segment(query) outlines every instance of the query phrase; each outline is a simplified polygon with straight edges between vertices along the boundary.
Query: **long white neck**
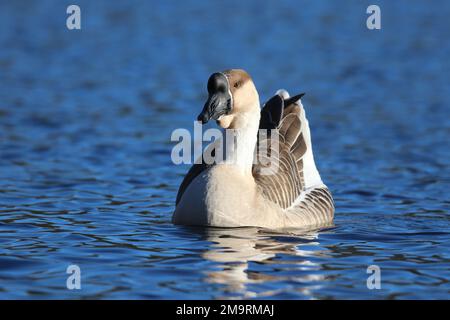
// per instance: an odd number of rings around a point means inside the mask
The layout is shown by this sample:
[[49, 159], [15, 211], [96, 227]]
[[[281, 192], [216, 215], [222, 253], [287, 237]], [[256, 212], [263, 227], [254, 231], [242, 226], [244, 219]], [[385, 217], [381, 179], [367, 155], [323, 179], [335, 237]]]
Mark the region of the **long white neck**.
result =
[[254, 152], [256, 147], [260, 116], [259, 105], [250, 111], [242, 114], [236, 120], [236, 129], [225, 129], [225, 142], [226, 140], [225, 149], [224, 162], [225, 164], [234, 166], [240, 169], [245, 174], [251, 174], [253, 162]]

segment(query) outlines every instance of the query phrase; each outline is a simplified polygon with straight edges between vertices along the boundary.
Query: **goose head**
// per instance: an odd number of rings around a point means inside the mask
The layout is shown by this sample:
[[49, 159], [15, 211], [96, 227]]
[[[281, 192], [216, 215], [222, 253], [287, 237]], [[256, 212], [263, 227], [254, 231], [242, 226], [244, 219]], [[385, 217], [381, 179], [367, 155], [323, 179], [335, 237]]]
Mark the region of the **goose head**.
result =
[[259, 105], [259, 97], [255, 86], [251, 78], [247, 72], [241, 69], [232, 69], [221, 72], [218, 72], [211, 75], [208, 81], [207, 87], [208, 91], [208, 98], [201, 113], [198, 116], [197, 120], [205, 124], [211, 119], [216, 120], [217, 124], [223, 128], [238, 129], [247, 125], [249, 115], [253, 115], [259, 117], [260, 110]]

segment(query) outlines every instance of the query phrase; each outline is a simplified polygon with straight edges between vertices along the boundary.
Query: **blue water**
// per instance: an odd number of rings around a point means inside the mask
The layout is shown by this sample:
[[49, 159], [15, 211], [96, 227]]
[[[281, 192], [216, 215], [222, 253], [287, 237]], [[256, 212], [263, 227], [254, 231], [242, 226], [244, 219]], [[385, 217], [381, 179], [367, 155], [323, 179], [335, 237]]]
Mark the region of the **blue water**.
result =
[[[215, 298], [334, 299], [448, 299], [450, 291], [449, 108], [450, 78], [450, 1], [376, 1], [382, 9], [382, 30], [372, 32], [365, 27], [367, 3], [359, 1], [121, 1], [76, 1], [82, 12], [82, 31], [68, 31], [65, 26], [67, 1], [0, 1], [0, 299], [90, 298], [181, 299]], [[174, 226], [170, 223], [177, 189], [188, 167], [172, 165], [170, 136], [173, 129], [183, 127], [190, 129], [206, 98], [206, 81], [212, 72], [233, 67], [245, 68], [253, 77], [263, 101], [282, 86], [293, 93], [307, 92], [303, 100], [311, 125], [316, 163], [336, 202], [335, 227], [314, 232], [281, 234], [252, 228], [232, 229], [211, 229]], [[66, 289], [66, 268], [73, 263], [81, 268], [81, 290]], [[381, 267], [381, 289], [369, 290], [366, 285], [368, 265]]]

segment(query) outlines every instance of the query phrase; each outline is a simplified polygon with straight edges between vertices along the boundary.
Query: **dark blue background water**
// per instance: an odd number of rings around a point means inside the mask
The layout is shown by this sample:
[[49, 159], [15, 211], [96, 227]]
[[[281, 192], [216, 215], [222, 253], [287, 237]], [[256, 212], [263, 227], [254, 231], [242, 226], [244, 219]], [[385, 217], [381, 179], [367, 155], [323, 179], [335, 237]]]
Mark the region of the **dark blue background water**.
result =
[[[68, 31], [65, 26], [67, 1], [35, 1], [0, 1], [0, 298], [275, 298], [279, 299], [356, 298], [383, 299], [399, 298], [448, 299], [450, 290], [449, 176], [450, 8], [449, 1], [376, 1], [382, 12], [382, 30], [370, 32], [365, 26], [367, 1], [113, 1], [76, 1], [82, 12], [82, 31]], [[264, 101], [282, 86], [293, 93], [306, 91], [304, 102], [312, 129], [315, 156], [321, 175], [334, 194], [336, 205], [335, 228], [306, 234], [277, 234], [255, 229], [201, 229], [173, 226], [170, 221], [177, 189], [187, 167], [173, 165], [170, 158], [172, 129], [191, 126], [204, 101], [206, 80], [212, 72], [233, 67], [245, 68], [252, 75]], [[66, 269], [71, 263], [81, 266], [82, 290], [66, 290]], [[373, 263], [381, 268], [381, 290], [368, 290], [366, 268]]]

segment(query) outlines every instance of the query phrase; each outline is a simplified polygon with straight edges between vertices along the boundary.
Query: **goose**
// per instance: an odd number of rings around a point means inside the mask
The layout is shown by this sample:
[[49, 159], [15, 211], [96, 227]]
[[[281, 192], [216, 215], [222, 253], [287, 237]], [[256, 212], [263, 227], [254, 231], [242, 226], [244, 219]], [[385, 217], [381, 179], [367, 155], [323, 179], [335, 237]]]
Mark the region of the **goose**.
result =
[[[172, 222], [179, 225], [218, 227], [258, 227], [268, 229], [286, 229], [290, 228], [317, 229], [332, 225], [334, 214], [334, 202], [330, 191], [322, 181], [314, 161], [309, 126], [301, 100], [303, 94], [292, 96], [285, 90], [280, 90], [261, 107], [258, 92], [250, 75], [242, 69], [232, 69], [211, 74], [207, 84], [208, 98], [197, 120], [204, 124], [214, 119], [224, 132], [231, 130], [235, 132], [233, 137], [234, 147], [226, 151], [223, 161], [211, 163], [204, 161], [196, 161], [184, 178], [178, 190]], [[255, 150], [262, 149], [267, 145], [265, 160], [271, 154], [275, 164], [271, 166], [255, 161]], [[207, 153], [214, 155], [219, 143], [227, 143], [218, 139], [204, 150], [202, 157]], [[257, 135], [260, 129], [270, 130], [264, 139]], [[271, 146], [277, 144], [277, 150]]]

